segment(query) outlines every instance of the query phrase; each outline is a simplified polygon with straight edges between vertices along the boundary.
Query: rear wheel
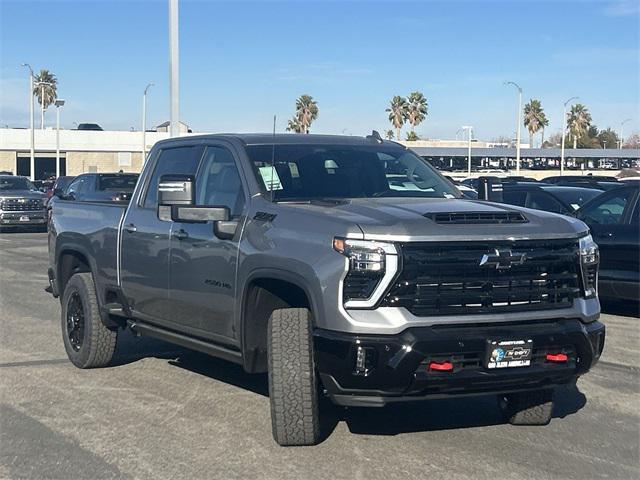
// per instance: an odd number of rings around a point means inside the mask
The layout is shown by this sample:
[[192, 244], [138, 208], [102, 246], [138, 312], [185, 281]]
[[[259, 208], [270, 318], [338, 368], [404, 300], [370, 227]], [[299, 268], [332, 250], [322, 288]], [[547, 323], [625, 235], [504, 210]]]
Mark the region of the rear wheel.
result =
[[117, 331], [105, 327], [101, 320], [94, 282], [91, 273], [76, 273], [70, 279], [66, 285], [62, 299], [62, 307], [61, 324], [64, 346], [70, 361], [79, 368], [92, 368], [106, 366], [112, 359], [115, 349], [117, 338]]
[[553, 389], [541, 390], [508, 394], [499, 396], [499, 405], [508, 422], [514, 425], [547, 425], [550, 421], [552, 417], [553, 405]]
[[269, 321], [268, 337], [269, 389], [273, 436], [277, 443], [283, 446], [313, 445], [319, 442], [320, 434], [318, 383], [314, 363], [312, 337], [312, 316], [310, 310], [303, 308], [288, 308], [273, 311]]

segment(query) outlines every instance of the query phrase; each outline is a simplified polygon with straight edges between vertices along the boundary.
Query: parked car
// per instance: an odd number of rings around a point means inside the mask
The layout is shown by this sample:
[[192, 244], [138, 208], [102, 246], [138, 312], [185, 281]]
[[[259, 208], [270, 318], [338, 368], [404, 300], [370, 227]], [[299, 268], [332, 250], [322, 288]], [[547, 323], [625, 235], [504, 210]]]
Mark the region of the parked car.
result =
[[75, 177], [62, 193], [65, 200], [90, 201], [128, 202], [134, 189], [139, 176], [137, 173], [87, 173]]
[[640, 182], [627, 181], [619, 188], [602, 194], [584, 205], [576, 213], [576, 217], [587, 224], [595, 241], [599, 245], [600, 256], [599, 287], [600, 294], [603, 298], [640, 302]]
[[544, 183], [567, 186], [576, 186], [586, 188], [593, 188], [604, 191], [610, 190], [619, 187], [620, 185], [616, 177], [611, 176], [591, 175], [578, 176], [576, 175], [569, 175], [565, 176], [558, 176], [548, 177], [542, 180]]
[[0, 175], [0, 230], [9, 227], [42, 226], [46, 226], [46, 212], [44, 204], [46, 197], [43, 193], [39, 191], [31, 181], [24, 177], [11, 175]]
[[597, 248], [584, 223], [574, 218], [506, 205], [468, 200], [423, 159], [401, 145], [374, 137], [311, 135], [228, 135], [177, 137], [154, 144], [129, 205], [61, 201], [54, 204], [50, 222], [50, 291], [61, 298], [62, 339], [70, 361], [79, 368], [104, 367], [111, 361], [120, 331], [125, 328], [236, 362], [249, 373], [268, 373], [273, 435], [280, 445], [307, 445], [319, 442], [323, 413], [319, 407], [321, 395], [341, 406], [369, 407], [436, 397], [495, 394], [507, 419], [514, 424], [547, 424], [551, 419], [554, 386], [572, 383], [598, 360], [604, 344], [605, 328], [600, 322], [596, 288]]
[[81, 123], [77, 126], [77, 130], [92, 131], [103, 131], [103, 129], [100, 125], [93, 123]]
[[591, 188], [537, 184], [527, 184], [519, 183], [515, 184], [503, 183], [503, 202], [509, 204], [514, 205], [568, 215], [572, 214], [577, 210], [585, 203], [601, 194], [602, 190]]

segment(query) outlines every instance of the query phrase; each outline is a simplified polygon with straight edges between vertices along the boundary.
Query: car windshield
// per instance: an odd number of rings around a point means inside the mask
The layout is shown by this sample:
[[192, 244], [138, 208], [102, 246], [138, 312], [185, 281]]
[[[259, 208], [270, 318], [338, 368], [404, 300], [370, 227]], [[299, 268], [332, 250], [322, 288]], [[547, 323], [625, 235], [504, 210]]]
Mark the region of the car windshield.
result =
[[425, 161], [408, 150], [396, 146], [338, 145], [305, 145], [268, 145], [248, 146], [247, 151], [256, 168], [256, 175], [264, 190], [272, 193], [275, 201], [306, 200], [329, 198], [415, 197], [460, 198], [460, 192]]
[[0, 177], [0, 191], [17, 190], [36, 190], [36, 187], [28, 179], [21, 177]]
[[101, 175], [99, 181], [99, 185], [98, 190], [105, 190], [116, 191], [130, 190], [132, 191], [135, 187], [138, 178], [138, 174], [133, 174], [129, 175], [108, 175], [110, 176]]
[[576, 210], [585, 203], [595, 197], [602, 193], [602, 191], [597, 189], [577, 188], [569, 188], [563, 189], [558, 188], [551, 190], [551, 193], [564, 203], [571, 206], [575, 210]]

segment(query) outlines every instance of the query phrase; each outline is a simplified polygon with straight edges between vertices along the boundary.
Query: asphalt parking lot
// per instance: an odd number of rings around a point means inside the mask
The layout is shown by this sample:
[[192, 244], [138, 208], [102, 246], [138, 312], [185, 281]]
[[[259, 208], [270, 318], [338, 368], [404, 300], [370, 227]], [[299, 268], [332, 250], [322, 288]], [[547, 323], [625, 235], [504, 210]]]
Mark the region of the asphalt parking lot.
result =
[[216, 478], [377, 479], [404, 478], [581, 478], [640, 478], [640, 320], [627, 313], [624, 305], [613, 305], [613, 314], [602, 315], [607, 327], [607, 342], [601, 362], [573, 388], [561, 389], [551, 425], [544, 427], [515, 427], [504, 424], [493, 398], [483, 398], [434, 401], [375, 410], [335, 410], [335, 420], [327, 427], [327, 437], [318, 447], [280, 448], [272, 441], [266, 377], [248, 375], [232, 364], [151, 340], [121, 335], [114, 367], [96, 370], [78, 370], [67, 361], [60, 337], [60, 304], [42, 289], [46, 286], [47, 250], [45, 233], [2, 233], [0, 237], [0, 478], [100, 479], [104, 478], [195, 479]]

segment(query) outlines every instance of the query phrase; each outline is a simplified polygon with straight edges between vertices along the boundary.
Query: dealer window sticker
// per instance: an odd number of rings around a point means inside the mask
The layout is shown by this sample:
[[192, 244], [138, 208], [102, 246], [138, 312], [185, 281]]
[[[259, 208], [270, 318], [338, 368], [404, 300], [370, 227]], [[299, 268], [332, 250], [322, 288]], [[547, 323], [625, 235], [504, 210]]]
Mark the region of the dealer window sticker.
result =
[[283, 190], [283, 187], [277, 172], [273, 166], [263, 166], [259, 167], [259, 171], [266, 188], [269, 191], [279, 190]]

